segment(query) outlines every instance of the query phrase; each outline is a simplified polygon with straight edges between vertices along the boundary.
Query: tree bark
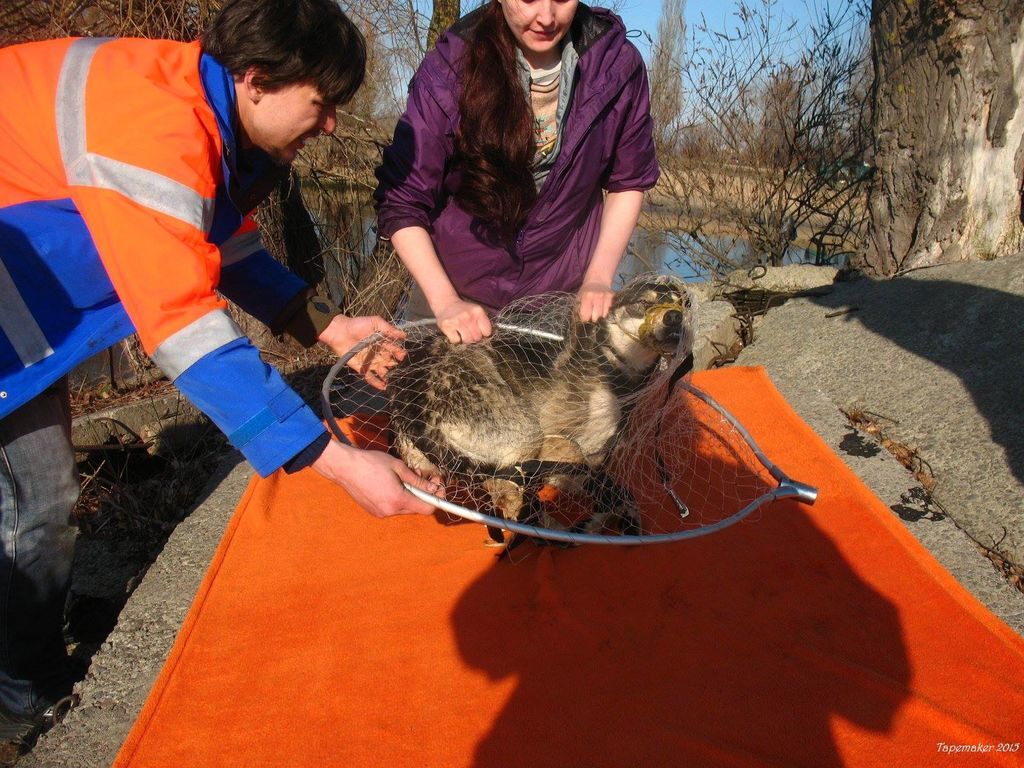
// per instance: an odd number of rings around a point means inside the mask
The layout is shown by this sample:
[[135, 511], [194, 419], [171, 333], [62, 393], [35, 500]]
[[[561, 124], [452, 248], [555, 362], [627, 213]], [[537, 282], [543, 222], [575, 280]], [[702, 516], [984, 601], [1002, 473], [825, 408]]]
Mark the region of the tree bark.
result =
[[432, 49], [438, 38], [444, 31], [458, 20], [461, 14], [460, 0], [434, 0], [433, 4], [431, 21], [428, 29], [427, 42], [427, 50]]
[[1024, 4], [1023, 0], [874, 0], [871, 23], [872, 54], [874, 59], [873, 124], [876, 169], [869, 202], [870, 226], [868, 248], [855, 265], [871, 273], [890, 276], [914, 267], [967, 260], [989, 259], [1018, 252], [1024, 244], [1021, 209], [1022, 171], [1024, 167], [1024, 109], [1019, 98], [1024, 79]]

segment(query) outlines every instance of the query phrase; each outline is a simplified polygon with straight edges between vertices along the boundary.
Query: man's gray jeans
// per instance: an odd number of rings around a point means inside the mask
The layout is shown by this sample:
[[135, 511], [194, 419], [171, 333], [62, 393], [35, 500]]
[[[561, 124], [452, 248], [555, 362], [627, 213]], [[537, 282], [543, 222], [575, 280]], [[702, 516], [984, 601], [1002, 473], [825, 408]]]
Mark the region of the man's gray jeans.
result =
[[12, 713], [37, 712], [70, 692], [63, 635], [64, 609], [69, 586], [76, 528], [71, 523], [71, 513], [80, 489], [70, 433], [70, 411], [66, 379], [61, 381], [0, 421], [0, 705]]

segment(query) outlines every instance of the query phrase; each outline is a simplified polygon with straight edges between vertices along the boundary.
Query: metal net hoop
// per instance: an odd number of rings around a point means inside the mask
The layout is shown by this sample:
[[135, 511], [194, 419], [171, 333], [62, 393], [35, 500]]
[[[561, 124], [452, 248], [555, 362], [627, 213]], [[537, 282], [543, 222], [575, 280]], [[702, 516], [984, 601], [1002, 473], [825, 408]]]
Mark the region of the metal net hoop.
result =
[[[688, 540], [709, 535], [751, 518], [765, 506], [784, 498], [812, 504], [818, 491], [785, 475], [761, 450], [741, 423], [713, 398], [679, 375], [673, 360], [632, 398], [630, 414], [600, 468], [612, 481], [627, 488], [641, 514], [642, 523], [633, 530], [581, 530], [571, 525], [502, 517], [466, 489], [471, 482], [458, 476], [453, 482], [462, 492], [449, 493], [456, 471], [446, 478], [447, 498], [438, 498], [406, 483], [409, 492], [454, 517], [516, 534], [560, 543], [632, 546]], [[321, 391], [323, 415], [332, 434], [343, 442], [393, 451], [387, 395], [359, 394], [359, 384], [347, 364], [364, 350], [387, 341], [382, 333], [362, 339], [335, 362], [325, 379]], [[494, 336], [486, 343], [548, 344], [557, 345], [566, 341], [554, 322], [531, 323], [529, 314], [519, 310], [499, 315], [494, 322]], [[407, 335], [406, 344], [440, 334], [433, 318], [398, 324]], [[365, 430], [369, 423], [375, 431], [369, 443], [352, 434], [353, 419]]]

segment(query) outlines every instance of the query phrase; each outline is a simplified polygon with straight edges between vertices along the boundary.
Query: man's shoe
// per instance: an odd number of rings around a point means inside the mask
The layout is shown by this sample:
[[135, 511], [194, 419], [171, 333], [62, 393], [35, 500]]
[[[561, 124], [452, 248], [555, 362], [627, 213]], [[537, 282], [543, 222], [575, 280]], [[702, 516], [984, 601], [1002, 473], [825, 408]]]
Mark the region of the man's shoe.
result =
[[14, 743], [25, 749], [32, 747], [40, 735], [62, 721], [79, 702], [78, 694], [71, 694], [62, 698], [40, 712], [20, 714], [11, 712], [0, 705], [0, 742]]

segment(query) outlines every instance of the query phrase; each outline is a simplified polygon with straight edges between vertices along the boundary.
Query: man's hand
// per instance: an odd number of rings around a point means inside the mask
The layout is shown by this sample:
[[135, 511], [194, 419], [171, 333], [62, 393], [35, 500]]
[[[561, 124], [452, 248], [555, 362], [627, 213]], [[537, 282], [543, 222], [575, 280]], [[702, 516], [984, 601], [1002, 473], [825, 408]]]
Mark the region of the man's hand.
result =
[[350, 317], [339, 315], [333, 319], [318, 338], [340, 356], [348, 353], [357, 342], [375, 333], [380, 333], [385, 337], [381, 342], [372, 344], [351, 358], [346, 364], [358, 373], [372, 386], [381, 390], [385, 389], [388, 371], [405, 357], [405, 352], [397, 342], [405, 337], [405, 333], [378, 316], [368, 316]]
[[435, 507], [420, 500], [405, 489], [403, 483], [409, 483], [432, 495], [443, 497], [443, 486], [432, 480], [423, 479], [401, 461], [385, 453], [346, 446], [332, 439], [322, 454], [311, 466], [324, 477], [342, 486], [362, 508], [375, 517], [381, 518], [405, 514], [431, 515]]
[[586, 282], [578, 291], [580, 319], [585, 322], [594, 322], [606, 316], [610, 310], [615, 293], [607, 283], [595, 282]]
[[483, 307], [474, 303], [458, 299], [447, 305], [437, 312], [436, 319], [438, 328], [448, 339], [452, 344], [463, 343], [473, 343], [491, 335], [492, 331], [491, 321]]

